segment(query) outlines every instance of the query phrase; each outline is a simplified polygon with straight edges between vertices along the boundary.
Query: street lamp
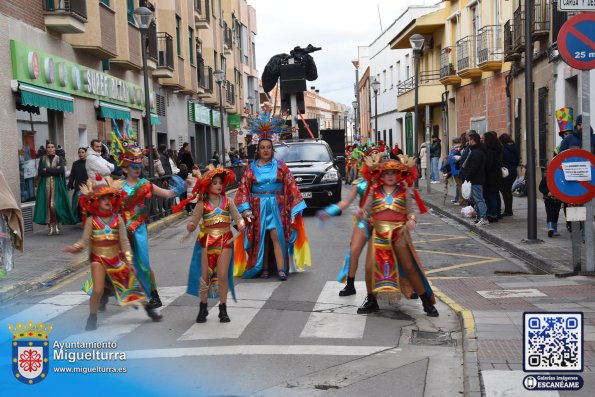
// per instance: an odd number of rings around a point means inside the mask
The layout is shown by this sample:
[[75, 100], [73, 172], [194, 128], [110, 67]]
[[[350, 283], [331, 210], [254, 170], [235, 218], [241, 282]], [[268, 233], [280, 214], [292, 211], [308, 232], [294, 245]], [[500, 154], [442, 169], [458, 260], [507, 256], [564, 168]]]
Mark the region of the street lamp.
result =
[[355, 142], [355, 140], [357, 132], [357, 127], [358, 121], [357, 123], [358, 109], [358, 102], [357, 100], [352, 102], [352, 106], [354, 110], [355, 126], [354, 124], [353, 135], [353, 142]]
[[374, 80], [371, 84], [373, 90], [375, 94], [375, 126], [376, 140], [378, 144], [379, 139], [378, 126], [378, 122], [377, 115], [378, 117], [377, 104], [377, 99], [380, 86], [380, 82], [375, 79]]
[[[419, 85], [419, 64], [425, 40], [423, 36], [419, 34], [414, 34], [409, 39], [413, 50], [414, 60], [415, 89], [414, 98], [414, 121], [413, 132], [414, 143], [413, 141], [414, 152], [416, 156], [419, 156], [418, 139], [418, 127], [419, 115], [418, 111], [419, 103], [418, 91]], [[416, 179], [415, 183], [415, 187], [418, 187], [418, 182]]]
[[247, 98], [250, 106], [251, 114], [253, 113], [253, 107], [255, 102], [255, 98], [251, 95]]
[[147, 55], [147, 36], [148, 30], [154, 19], [153, 13], [147, 7], [140, 7], [134, 10], [134, 19], [141, 33], [141, 48], [143, 64], [144, 83], [145, 103], [145, 110], [144, 129], [147, 135], [147, 142], [149, 149], [148, 162], [149, 160], [149, 178], [154, 178], [153, 155], [152, 132], [150, 121], [151, 117], [150, 108], [150, 102], [148, 78]]
[[223, 165], [225, 164], [224, 141], [224, 121], [223, 114], [224, 110], [223, 105], [222, 89], [225, 78], [225, 71], [221, 69], [216, 69], [213, 73], [216, 81], [219, 86], [220, 111], [221, 135], [221, 164]]

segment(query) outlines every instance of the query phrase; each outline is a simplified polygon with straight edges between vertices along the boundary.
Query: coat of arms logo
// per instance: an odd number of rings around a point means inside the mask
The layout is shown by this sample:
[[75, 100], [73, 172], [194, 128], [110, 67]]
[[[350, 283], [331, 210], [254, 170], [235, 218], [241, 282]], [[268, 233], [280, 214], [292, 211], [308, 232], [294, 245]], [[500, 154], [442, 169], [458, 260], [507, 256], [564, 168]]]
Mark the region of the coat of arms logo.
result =
[[9, 325], [9, 329], [13, 335], [12, 350], [12, 367], [13, 373], [16, 379], [25, 384], [35, 384], [41, 382], [47, 375], [49, 368], [49, 344], [48, 335], [53, 329], [52, 325], [41, 322], [36, 325], [31, 320], [25, 325], [19, 322], [16, 326]]

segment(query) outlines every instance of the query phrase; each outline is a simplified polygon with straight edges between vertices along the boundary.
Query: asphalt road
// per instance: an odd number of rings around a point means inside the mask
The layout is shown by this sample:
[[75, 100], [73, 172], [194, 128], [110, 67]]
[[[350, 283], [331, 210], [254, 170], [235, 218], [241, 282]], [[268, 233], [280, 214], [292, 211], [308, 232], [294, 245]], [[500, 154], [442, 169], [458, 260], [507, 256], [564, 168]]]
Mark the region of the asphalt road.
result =
[[[357, 295], [341, 298], [337, 296], [342, 286], [334, 281], [349, 242], [353, 208], [340, 217], [331, 219], [322, 228], [310, 210], [306, 217], [306, 226], [311, 246], [313, 266], [305, 272], [290, 276], [288, 281], [266, 280], [236, 280], [238, 303], [229, 303], [230, 324], [219, 324], [214, 300], [207, 323], [195, 324], [199, 300], [184, 293], [192, 242], [181, 245], [177, 238], [183, 233], [185, 221], [153, 236], [150, 245], [151, 259], [165, 306], [161, 310], [165, 320], [156, 324], [147, 319], [143, 309], [119, 308], [111, 301], [106, 312], [99, 315], [99, 330], [92, 332], [83, 331], [88, 312], [88, 301], [79, 289], [88, 272], [82, 272], [53, 287], [3, 307], [2, 321], [47, 321], [54, 325], [50, 340], [63, 342], [80, 341], [108, 341], [117, 343], [116, 351], [127, 352], [127, 361], [117, 364], [126, 368], [127, 374], [111, 375], [114, 382], [131, 385], [148, 395], [269, 396], [338, 396], [383, 395], [432, 396], [459, 395], [463, 392], [460, 326], [456, 314], [440, 302], [437, 306], [441, 317], [434, 319], [424, 316], [420, 300], [402, 301], [397, 305], [381, 302], [381, 313], [367, 316], [357, 315], [355, 311], [365, 296], [362, 270], [357, 275]], [[452, 277], [494, 274], [514, 274], [531, 272], [525, 265], [445, 220], [431, 214], [420, 216], [417, 230], [413, 237], [429, 277]], [[63, 382], [62, 395], [77, 395], [77, 385]], [[67, 375], [53, 374], [38, 387], [64, 380]], [[412, 339], [414, 330], [434, 332], [425, 340]], [[444, 337], [453, 339], [448, 345], [435, 345]], [[11, 334], [2, 333], [0, 343]]]

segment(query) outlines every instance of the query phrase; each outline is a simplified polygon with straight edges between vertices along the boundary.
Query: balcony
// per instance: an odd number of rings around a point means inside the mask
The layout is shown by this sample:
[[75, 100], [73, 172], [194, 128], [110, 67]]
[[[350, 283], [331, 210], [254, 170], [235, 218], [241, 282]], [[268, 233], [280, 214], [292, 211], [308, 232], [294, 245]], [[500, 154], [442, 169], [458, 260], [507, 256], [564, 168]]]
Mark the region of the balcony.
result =
[[457, 41], [457, 46], [456, 50], [457, 54], [457, 73], [461, 78], [470, 79], [482, 77], [482, 70], [477, 65], [477, 54], [479, 46], [477, 36], [467, 36]]
[[157, 32], [157, 68], [152, 72], [153, 77], [162, 78], [173, 78], [174, 74], [173, 40], [171, 35], [165, 32]]
[[87, 20], [87, 13], [86, 0], [43, 0], [44, 22], [47, 28], [54, 31], [62, 33], [84, 33]]
[[223, 32], [224, 40], [223, 39], [224, 45], [224, 51], [225, 55], [231, 55], [232, 53], [233, 37], [231, 28], [227, 27], [227, 24], [224, 22]]
[[524, 11], [521, 5], [513, 12], [512, 42], [512, 51], [522, 53], [525, 47], [525, 35], [524, 28], [525, 24]]
[[194, 6], [195, 12], [194, 11], [195, 24], [196, 29], [210, 29], [210, 20], [211, 16], [210, 5], [211, 0], [194, 0]]
[[550, 28], [550, 21], [551, 5], [549, 0], [535, 0], [534, 6], [532, 10], [532, 19], [531, 32], [532, 40], [538, 40], [544, 37], [549, 36]]
[[520, 59], [520, 54], [513, 50], [513, 27], [510, 20], [505, 23], [504, 27], [503, 36], [503, 46], [504, 58], [503, 56], [504, 61], [514, 61]]
[[[93, 1], [88, 3], [87, 12], [87, 22], [85, 28], [85, 32], [81, 34], [63, 34], [63, 40], [71, 44], [72, 47], [78, 50], [86, 52], [87, 54], [100, 59], [112, 59], [118, 57], [118, 40], [124, 40], [118, 37], [116, 23], [116, 13], [113, 9], [101, 2], [97, 1]], [[140, 48], [140, 41], [136, 35], [137, 39], [138, 45]]]
[[199, 92], [199, 97], [207, 97], [213, 95], [213, 70], [211, 66], [203, 67], [197, 69], [199, 87], [203, 90], [203, 94]]
[[502, 48], [503, 39], [501, 26], [495, 25], [488, 25], [490, 26], [485, 26], [478, 31], [478, 43], [477, 64], [482, 71], [499, 71], [502, 66], [503, 53]]
[[460, 84], [461, 78], [457, 75], [456, 70], [454, 64], [454, 52], [456, 48], [449, 46], [451, 47], [446, 47], [441, 50], [440, 63], [440, 76], [439, 81], [444, 85], [455, 85]]
[[234, 111], [235, 109], [235, 86], [230, 81], [226, 80], [224, 84], [225, 84], [224, 88], [225, 94], [225, 109], [228, 111]]
[[156, 29], [156, 25], [153, 21], [148, 30], [147, 37], [147, 53], [148, 57], [147, 60], [147, 64], [149, 69], [154, 70], [157, 68], [158, 52], [157, 33]]
[[[419, 105], [427, 105], [439, 103], [441, 102], [441, 96], [444, 89], [440, 81], [440, 71], [436, 70], [432, 71], [423, 71], [419, 74], [418, 89], [419, 99], [418, 101]], [[413, 109], [415, 105], [415, 77], [411, 77], [397, 84], [397, 101], [398, 111], [409, 111]]]

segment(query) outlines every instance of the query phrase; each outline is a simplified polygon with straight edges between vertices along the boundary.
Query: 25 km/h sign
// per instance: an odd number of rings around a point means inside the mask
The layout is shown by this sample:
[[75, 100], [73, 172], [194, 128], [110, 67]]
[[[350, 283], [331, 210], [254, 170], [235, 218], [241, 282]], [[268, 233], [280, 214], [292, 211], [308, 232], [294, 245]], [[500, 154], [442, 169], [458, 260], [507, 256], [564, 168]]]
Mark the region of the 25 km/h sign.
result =
[[590, 70], [595, 68], [595, 13], [587, 12], [573, 17], [566, 22], [562, 26], [558, 35], [558, 47], [563, 60], [570, 66], [576, 69], [583, 70]]

